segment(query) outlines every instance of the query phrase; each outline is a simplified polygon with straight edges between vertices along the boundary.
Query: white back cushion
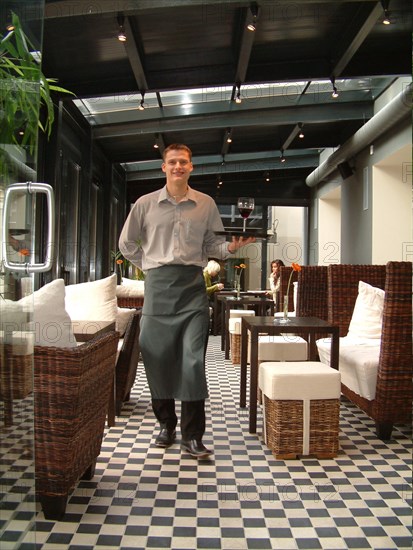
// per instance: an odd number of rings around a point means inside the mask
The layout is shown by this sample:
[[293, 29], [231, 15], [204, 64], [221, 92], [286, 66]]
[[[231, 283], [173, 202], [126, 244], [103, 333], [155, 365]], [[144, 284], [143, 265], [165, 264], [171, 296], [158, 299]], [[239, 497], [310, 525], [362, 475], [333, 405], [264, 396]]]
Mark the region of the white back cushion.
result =
[[358, 296], [354, 308], [348, 331], [348, 336], [363, 338], [381, 338], [384, 300], [384, 290], [370, 285], [362, 281], [359, 281], [359, 287]]
[[117, 286], [116, 293], [118, 297], [126, 298], [131, 297], [129, 298], [144, 297], [144, 287], [145, 283], [144, 280], [134, 280], [123, 277], [122, 284]]
[[77, 345], [72, 328], [71, 319], [65, 308], [65, 287], [63, 279], [57, 279], [45, 285], [38, 290], [16, 302], [6, 300], [4, 304], [5, 308], [5, 318], [7, 322], [3, 323], [5, 331], [26, 331], [33, 332], [35, 345], [50, 347], [73, 347]]
[[116, 325], [116, 329], [120, 334], [121, 339], [124, 336], [129, 320], [136, 310], [132, 308], [123, 308], [117, 307]]
[[72, 320], [82, 320], [115, 321], [117, 316], [116, 282], [116, 273], [106, 278], [97, 281], [74, 284], [66, 286], [66, 308]]

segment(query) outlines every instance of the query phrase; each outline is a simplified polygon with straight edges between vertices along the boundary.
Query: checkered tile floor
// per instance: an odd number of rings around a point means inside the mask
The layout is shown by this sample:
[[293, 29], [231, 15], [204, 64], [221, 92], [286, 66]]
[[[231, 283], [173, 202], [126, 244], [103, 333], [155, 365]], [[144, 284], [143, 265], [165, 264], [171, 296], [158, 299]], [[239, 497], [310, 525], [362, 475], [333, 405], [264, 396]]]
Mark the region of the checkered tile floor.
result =
[[[59, 522], [47, 521], [38, 507], [35, 533], [18, 534], [24, 518], [17, 506], [8, 506], [0, 530], [2, 550], [11, 548], [62, 549], [200, 549], [399, 549], [412, 547], [411, 466], [412, 438], [407, 428], [395, 430], [391, 443], [384, 443], [375, 437], [373, 422], [347, 401], [342, 402], [340, 428], [340, 455], [335, 459], [318, 460], [311, 457], [287, 461], [276, 460], [261, 440], [261, 434], [249, 434], [247, 412], [239, 408], [239, 368], [224, 360], [219, 337], [210, 336], [207, 363], [210, 397], [207, 403], [207, 431], [203, 442], [214, 449], [213, 458], [198, 461], [180, 451], [179, 442], [165, 450], [153, 447], [158, 428], [150, 406], [150, 396], [141, 364], [130, 402], [125, 405], [115, 427], [107, 430], [93, 481], [80, 481], [70, 497], [65, 518]], [[24, 462], [9, 467], [25, 472]], [[258, 426], [261, 431], [262, 420], [259, 415]]]

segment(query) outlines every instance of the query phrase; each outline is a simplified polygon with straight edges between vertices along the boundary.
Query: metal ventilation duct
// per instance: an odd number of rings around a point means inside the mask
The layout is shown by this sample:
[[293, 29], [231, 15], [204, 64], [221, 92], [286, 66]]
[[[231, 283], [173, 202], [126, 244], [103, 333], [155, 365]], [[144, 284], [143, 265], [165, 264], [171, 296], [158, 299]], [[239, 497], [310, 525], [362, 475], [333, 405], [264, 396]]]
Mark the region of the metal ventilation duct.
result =
[[314, 187], [320, 183], [342, 163], [347, 161], [369, 145], [375, 140], [394, 126], [407, 116], [411, 116], [411, 106], [412, 83], [411, 83], [401, 92], [387, 105], [374, 116], [336, 151], [329, 156], [320, 166], [307, 176], [306, 181], [307, 186]]

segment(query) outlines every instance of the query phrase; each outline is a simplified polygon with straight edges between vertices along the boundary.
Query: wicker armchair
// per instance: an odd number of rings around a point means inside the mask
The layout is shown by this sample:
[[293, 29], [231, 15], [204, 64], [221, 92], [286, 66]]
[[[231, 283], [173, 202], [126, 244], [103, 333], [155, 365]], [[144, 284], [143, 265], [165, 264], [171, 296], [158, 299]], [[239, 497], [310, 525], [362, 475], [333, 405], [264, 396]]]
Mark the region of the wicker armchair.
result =
[[0, 343], [0, 400], [3, 401], [4, 425], [10, 427], [13, 423], [13, 400], [24, 400], [33, 390], [33, 362], [31, 352], [21, 353], [16, 353], [16, 345]]
[[328, 320], [327, 280], [327, 266], [311, 266], [303, 265], [298, 273], [298, 287], [297, 294], [296, 315], [299, 317], [317, 317], [326, 321]]
[[34, 351], [35, 456], [36, 493], [41, 504], [46, 519], [60, 519], [64, 514], [69, 493], [80, 478], [92, 479], [97, 458], [100, 452], [111, 389], [112, 390], [119, 332], [111, 331], [75, 348], [62, 348], [35, 346]]
[[142, 308], [143, 306], [144, 298], [142, 297], [127, 297], [117, 296], [117, 302], [119, 307], [126, 308]]
[[133, 386], [136, 376], [137, 368], [139, 357], [139, 334], [141, 310], [136, 310], [130, 318], [123, 338], [123, 342], [116, 363], [116, 381], [115, 385], [116, 391], [116, 416], [120, 416], [123, 402], [128, 401], [130, 397], [130, 392]]
[[411, 423], [412, 411], [412, 375], [413, 371], [412, 342], [412, 262], [390, 262], [385, 265], [328, 265], [328, 287], [329, 321], [340, 326], [340, 336], [346, 336], [358, 292], [358, 282], [362, 280], [367, 283], [385, 290], [381, 343], [375, 399], [370, 401], [355, 393], [342, 384], [342, 393], [375, 420], [378, 437], [384, 440], [390, 439], [394, 423]]

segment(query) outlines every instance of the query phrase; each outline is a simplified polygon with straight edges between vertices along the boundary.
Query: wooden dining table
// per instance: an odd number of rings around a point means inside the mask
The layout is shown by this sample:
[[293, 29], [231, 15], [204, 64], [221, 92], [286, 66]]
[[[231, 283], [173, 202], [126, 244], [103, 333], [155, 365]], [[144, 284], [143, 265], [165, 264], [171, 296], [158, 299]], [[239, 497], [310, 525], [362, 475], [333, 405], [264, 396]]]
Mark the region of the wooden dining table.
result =
[[[317, 360], [316, 338], [321, 334], [331, 335], [331, 367], [338, 370], [339, 358], [339, 327], [316, 317], [290, 317], [288, 323], [284, 324], [281, 319], [268, 316], [249, 316], [242, 317], [241, 332], [241, 362], [240, 385], [240, 407], [246, 407], [246, 399], [248, 360], [248, 348], [250, 344], [250, 385], [249, 408], [249, 433], [256, 433], [257, 415], [258, 357], [258, 339], [260, 334], [276, 335], [285, 334], [298, 334], [308, 340], [308, 360], [312, 361]], [[251, 337], [249, 343], [248, 332]]]
[[271, 316], [274, 314], [274, 301], [261, 291], [259, 295], [257, 296], [245, 293], [239, 296], [241, 297], [224, 295], [217, 298], [222, 302], [221, 311], [221, 324], [222, 328], [221, 335], [221, 350], [225, 352], [225, 359], [229, 359], [230, 346], [229, 329], [229, 323], [230, 309], [256, 309], [259, 315], [266, 315], [268, 309]]

